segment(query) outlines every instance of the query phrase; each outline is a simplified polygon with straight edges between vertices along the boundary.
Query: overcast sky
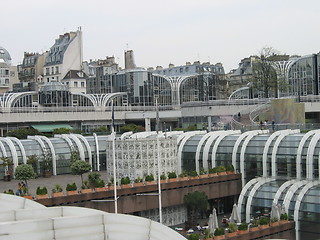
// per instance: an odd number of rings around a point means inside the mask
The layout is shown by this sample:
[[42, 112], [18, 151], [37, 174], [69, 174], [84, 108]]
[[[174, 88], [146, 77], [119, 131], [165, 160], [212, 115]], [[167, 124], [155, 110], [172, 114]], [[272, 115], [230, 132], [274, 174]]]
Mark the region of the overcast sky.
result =
[[257, 54], [264, 46], [272, 47], [281, 52], [291, 55], [306, 55], [320, 52], [320, 46], [320, 0], [171, 0], [117, 0], [113, 1], [105, 0], [57, 0], [53, 1], [43, 0], [13, 0], [9, 1], [1, 1], [1, 20], [0, 45], [9, 51], [14, 65], [22, 61], [24, 52], [42, 52], [49, 50], [58, 36], [66, 32], [75, 31], [81, 25], [83, 33], [83, 42], [84, 60], [104, 58], [108, 56], [115, 56], [120, 66], [124, 66], [124, 51], [131, 48], [134, 52], [136, 65], [140, 67], [155, 67], [160, 65], [166, 68], [170, 62], [177, 66], [196, 61], [216, 63], [221, 62], [227, 72], [236, 67], [242, 58]]

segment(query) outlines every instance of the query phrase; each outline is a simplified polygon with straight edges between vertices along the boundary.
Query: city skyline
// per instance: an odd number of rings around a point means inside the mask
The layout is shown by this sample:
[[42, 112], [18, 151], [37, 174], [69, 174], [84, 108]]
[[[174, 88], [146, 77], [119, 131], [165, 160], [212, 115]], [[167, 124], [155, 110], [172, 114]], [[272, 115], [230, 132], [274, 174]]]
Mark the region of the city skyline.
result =
[[196, 61], [216, 63], [221, 62], [227, 72], [238, 67], [240, 60], [251, 55], [258, 54], [263, 47], [270, 46], [284, 54], [295, 55], [306, 55], [319, 52], [320, 48], [315, 44], [320, 34], [313, 26], [320, 20], [318, 13], [320, 6], [320, 2], [313, 0], [308, 0], [303, 2], [296, 0], [288, 1], [244, 0], [240, 2], [235, 0], [215, 1], [204, 0], [198, 1], [171, 1], [165, 0], [157, 4], [144, 0], [132, 1], [124, 0], [115, 2], [98, 0], [94, 0], [90, 2], [72, 0], [65, 2], [59, 0], [52, 4], [37, 0], [26, 1], [2, 2], [2, 17], [7, 20], [9, 24], [3, 24], [1, 41], [0, 45], [10, 52], [13, 66], [22, 62], [24, 52], [43, 52], [49, 50], [58, 36], [66, 32], [75, 31], [81, 26], [83, 33], [83, 61], [102, 59], [108, 56], [115, 56], [117, 62], [124, 68], [124, 50], [133, 49], [137, 66], [146, 68], [159, 66], [168, 67], [170, 62], [177, 66]]

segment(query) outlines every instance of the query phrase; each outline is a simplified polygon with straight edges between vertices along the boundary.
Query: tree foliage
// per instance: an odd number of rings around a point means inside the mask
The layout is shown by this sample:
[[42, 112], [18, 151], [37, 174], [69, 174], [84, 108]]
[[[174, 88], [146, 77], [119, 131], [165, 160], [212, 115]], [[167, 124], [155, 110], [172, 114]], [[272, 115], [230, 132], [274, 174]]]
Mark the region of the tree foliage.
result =
[[131, 123], [126, 125], [125, 125], [120, 128], [120, 130], [122, 133], [125, 132], [130, 132], [130, 131], [135, 133], [136, 132], [141, 132], [145, 131], [145, 128], [142, 126]]
[[188, 194], [184, 196], [184, 203], [186, 206], [188, 210], [191, 215], [191, 219], [193, 219], [195, 215], [199, 213], [202, 214], [207, 210], [208, 204], [208, 196], [204, 193], [206, 192], [202, 192], [194, 191], [196, 192], [188, 193]]
[[20, 180], [24, 180], [26, 184], [26, 192], [28, 192], [28, 187], [27, 180], [34, 179], [36, 177], [36, 173], [34, 171], [33, 167], [31, 165], [27, 164], [21, 164], [16, 167], [14, 175], [15, 175], [15, 179]]
[[276, 70], [274, 66], [274, 62], [288, 59], [288, 55], [282, 55], [277, 51], [271, 47], [264, 47], [254, 61], [253, 60], [252, 68], [253, 80], [252, 78], [253, 88], [258, 91], [259, 96], [266, 98], [271, 97], [278, 97], [278, 90], [285, 88], [285, 84], [282, 79], [278, 79]]
[[75, 160], [70, 166], [72, 173], [72, 174], [76, 175], [80, 175], [82, 184], [83, 184], [83, 179], [82, 175], [85, 173], [89, 172], [92, 169], [90, 164], [88, 162], [81, 160]]
[[17, 129], [9, 131], [7, 134], [7, 136], [19, 138], [17, 139], [27, 139], [27, 136], [42, 135], [38, 130], [31, 128], [20, 128], [22, 129]]

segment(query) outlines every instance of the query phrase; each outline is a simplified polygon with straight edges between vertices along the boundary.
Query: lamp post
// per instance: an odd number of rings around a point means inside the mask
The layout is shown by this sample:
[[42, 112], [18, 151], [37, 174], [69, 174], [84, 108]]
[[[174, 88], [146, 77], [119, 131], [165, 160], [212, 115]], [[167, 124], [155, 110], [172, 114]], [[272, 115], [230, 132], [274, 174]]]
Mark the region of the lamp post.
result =
[[159, 115], [158, 102], [158, 98], [156, 98], [156, 124], [157, 142], [157, 155], [158, 173], [158, 188], [159, 206], [159, 221], [162, 225], [162, 210], [161, 193], [161, 188], [160, 175], [161, 171], [160, 162], [160, 149], [159, 132]]
[[114, 104], [112, 99], [112, 122], [111, 126], [112, 136], [112, 151], [113, 163], [113, 167], [114, 185], [114, 202], [115, 212], [117, 215], [117, 186], [116, 182], [117, 178], [116, 173], [116, 166], [115, 149], [115, 138], [116, 136], [114, 122]]

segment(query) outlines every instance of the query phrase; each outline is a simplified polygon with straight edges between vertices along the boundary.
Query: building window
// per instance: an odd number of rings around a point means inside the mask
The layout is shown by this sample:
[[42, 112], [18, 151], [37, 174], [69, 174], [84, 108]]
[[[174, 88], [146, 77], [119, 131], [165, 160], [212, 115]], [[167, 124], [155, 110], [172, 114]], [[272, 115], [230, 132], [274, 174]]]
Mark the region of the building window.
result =
[[81, 87], [85, 87], [85, 82], [81, 82]]
[[59, 68], [60, 67], [56, 66], [56, 74], [60, 73], [59, 72]]
[[76, 80], [74, 83], [74, 87], [78, 87], [78, 82]]
[[49, 68], [46, 68], [46, 75], [49, 75]]

